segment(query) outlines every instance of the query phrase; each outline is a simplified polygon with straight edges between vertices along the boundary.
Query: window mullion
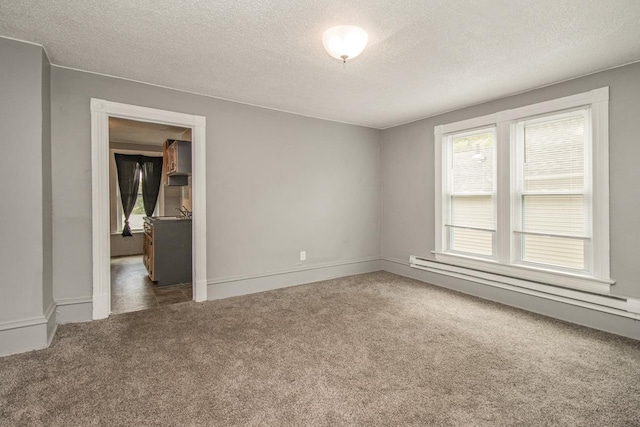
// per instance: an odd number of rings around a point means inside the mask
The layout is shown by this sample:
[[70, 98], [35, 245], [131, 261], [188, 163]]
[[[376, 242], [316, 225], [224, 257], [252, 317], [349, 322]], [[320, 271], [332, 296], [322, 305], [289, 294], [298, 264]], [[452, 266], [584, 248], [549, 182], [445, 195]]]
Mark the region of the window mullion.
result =
[[496, 175], [494, 192], [496, 227], [496, 257], [499, 263], [511, 263], [511, 167], [510, 126], [507, 120], [502, 120], [497, 123], [496, 132], [496, 163], [494, 168]]
[[513, 263], [522, 259], [523, 253], [523, 248], [522, 235], [512, 232], [515, 230], [522, 231], [523, 227], [523, 194], [524, 190], [522, 181], [525, 156], [524, 153], [524, 126], [523, 122], [510, 123], [511, 150], [512, 149], [510, 162], [511, 166], [511, 178], [510, 182], [511, 186], [510, 192], [511, 196], [511, 204], [510, 208], [511, 214], [510, 231], [511, 253], [511, 262]]

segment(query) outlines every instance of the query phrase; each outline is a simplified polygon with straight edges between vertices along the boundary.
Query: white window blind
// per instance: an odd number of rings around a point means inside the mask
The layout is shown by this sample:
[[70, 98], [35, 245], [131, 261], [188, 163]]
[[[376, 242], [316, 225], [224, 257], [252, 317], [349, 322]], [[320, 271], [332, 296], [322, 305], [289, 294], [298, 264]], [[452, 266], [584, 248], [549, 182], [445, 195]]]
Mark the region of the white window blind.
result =
[[450, 135], [448, 139], [448, 149], [451, 169], [448, 196], [449, 213], [447, 223], [447, 232], [448, 250], [490, 257], [494, 255], [496, 221], [495, 214], [494, 192], [495, 188], [495, 130], [490, 128]]
[[517, 195], [515, 199], [514, 238], [517, 260], [526, 263], [549, 265], [569, 269], [588, 270], [590, 239], [591, 210], [588, 198], [590, 182], [585, 165], [589, 164], [587, 141], [588, 109], [574, 111], [516, 122], [518, 147], [517, 152]]

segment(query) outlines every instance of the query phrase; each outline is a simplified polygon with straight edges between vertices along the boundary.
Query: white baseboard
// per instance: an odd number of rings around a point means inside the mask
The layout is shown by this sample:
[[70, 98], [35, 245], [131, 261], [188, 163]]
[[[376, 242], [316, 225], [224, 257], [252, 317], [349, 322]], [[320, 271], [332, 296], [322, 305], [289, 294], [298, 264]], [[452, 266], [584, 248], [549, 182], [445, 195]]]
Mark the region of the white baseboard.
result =
[[0, 356], [5, 356], [35, 350], [47, 348], [50, 344], [55, 334], [57, 327], [56, 306], [55, 301], [52, 300], [45, 309], [43, 315], [0, 323]]
[[44, 313], [44, 317], [46, 322], [47, 346], [48, 347], [51, 343], [54, 337], [55, 333], [57, 329], [57, 319], [56, 304], [54, 300], [51, 300], [47, 308]]
[[58, 299], [57, 302], [56, 316], [58, 324], [75, 323], [91, 321], [92, 319], [92, 297], [83, 297], [77, 298]]
[[640, 321], [635, 319], [593, 309], [493, 286], [489, 286], [469, 280], [440, 273], [411, 268], [408, 261], [385, 257], [381, 261], [382, 270], [431, 284], [525, 310], [596, 329], [640, 340]]
[[193, 288], [194, 294], [194, 301], [198, 302], [202, 302], [206, 300], [207, 300], [206, 296], [208, 289], [208, 284], [206, 280], [207, 279], [203, 280], [194, 281], [193, 284], [194, 290]]
[[47, 321], [43, 315], [36, 317], [6, 322], [0, 323], [0, 356], [5, 356], [45, 348], [48, 346], [47, 326]]
[[377, 271], [381, 270], [380, 257], [371, 257], [361, 259], [303, 267], [289, 270], [252, 275], [229, 277], [214, 280], [208, 283], [208, 299], [213, 300], [261, 292], [341, 277]]
[[111, 313], [110, 306], [110, 292], [96, 294], [94, 289], [94, 293], [92, 299], [92, 320], [96, 320], [103, 319], [107, 318]]
[[26, 326], [8, 327], [10, 325], [4, 324], [3, 326], [8, 328], [0, 330], [0, 356], [6, 356], [33, 350], [48, 348], [47, 327], [43, 317], [41, 323]]

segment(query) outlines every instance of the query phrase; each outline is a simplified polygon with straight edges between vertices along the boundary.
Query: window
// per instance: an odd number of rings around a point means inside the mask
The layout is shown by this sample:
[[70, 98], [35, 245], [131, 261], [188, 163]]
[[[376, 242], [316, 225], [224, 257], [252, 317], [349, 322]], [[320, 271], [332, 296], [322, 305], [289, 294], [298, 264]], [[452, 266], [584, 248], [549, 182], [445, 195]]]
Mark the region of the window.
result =
[[[140, 175], [139, 187], [138, 188], [136, 203], [132, 212], [129, 218], [129, 226], [132, 231], [141, 231], [144, 227], [144, 218], [146, 215], [144, 208], [144, 203], [142, 193], [142, 176]], [[119, 187], [117, 183], [117, 177], [115, 182], [116, 194], [115, 200], [117, 212], [119, 212], [116, 223], [116, 232], [121, 233], [123, 229], [125, 221]], [[154, 210], [154, 216], [159, 214], [159, 203], [157, 203]], [[160, 193], [158, 201], [163, 197]]]
[[589, 92], [436, 127], [436, 259], [456, 265], [563, 286], [593, 288], [594, 281], [608, 288], [609, 275], [608, 196], [608, 87]]
[[[110, 149], [109, 180], [110, 191], [109, 200], [110, 198], [111, 233], [118, 234], [122, 232], [124, 225], [124, 217], [119, 185], [117, 175], [117, 168], [114, 156], [115, 153], [130, 154], [136, 154], [153, 157], [162, 157], [161, 151], [144, 151], [121, 149]], [[143, 219], [145, 216], [144, 205], [142, 197], [142, 178], [140, 175], [140, 181], [138, 189], [136, 203], [129, 220], [129, 224], [132, 231], [142, 231], [144, 222]], [[153, 216], [164, 215], [164, 186], [161, 184], [157, 202], [154, 211]]]
[[516, 159], [514, 163], [516, 185], [514, 203], [514, 241], [515, 257], [518, 261], [572, 270], [590, 272], [590, 229], [591, 205], [588, 198], [590, 184], [585, 167], [590, 161], [587, 139], [589, 109], [574, 111], [518, 121], [515, 125], [516, 133]]
[[[142, 230], [144, 226], [144, 218], [146, 215], [144, 208], [144, 205], [142, 193], [142, 172], [140, 172], [139, 183], [136, 202], [131, 214], [129, 218], [129, 225], [131, 230]], [[121, 213], [121, 223], [124, 227], [125, 218], [122, 209], [120, 209]]]
[[449, 135], [446, 142], [447, 146], [449, 171], [447, 175], [448, 180], [447, 203], [448, 211], [445, 229], [448, 250], [455, 252], [466, 253], [489, 257], [494, 256], [495, 224], [494, 194], [495, 190], [495, 166], [494, 162], [495, 138], [495, 133], [493, 128]]

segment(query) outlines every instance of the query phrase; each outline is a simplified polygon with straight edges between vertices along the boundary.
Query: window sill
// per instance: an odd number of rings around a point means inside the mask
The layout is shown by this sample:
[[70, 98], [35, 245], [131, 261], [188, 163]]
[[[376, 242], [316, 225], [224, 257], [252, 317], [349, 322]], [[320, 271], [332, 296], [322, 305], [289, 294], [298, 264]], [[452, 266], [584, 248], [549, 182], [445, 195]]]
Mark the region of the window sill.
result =
[[[138, 230], [131, 230], [131, 233], [134, 235], [139, 234], [143, 234], [144, 232], [143, 228]], [[118, 231], [120, 232], [111, 232], [110, 235], [113, 236], [120, 236], [122, 235], [122, 231]]]
[[607, 278], [599, 278], [583, 275], [549, 270], [530, 266], [518, 265], [505, 265], [495, 261], [448, 253], [433, 252], [437, 261], [442, 263], [454, 272], [456, 268], [471, 269], [465, 273], [481, 277], [486, 273], [504, 276], [504, 280], [518, 286], [522, 285], [521, 281], [535, 282], [545, 285], [549, 285], [605, 295], [610, 295], [610, 287], [616, 282]]

